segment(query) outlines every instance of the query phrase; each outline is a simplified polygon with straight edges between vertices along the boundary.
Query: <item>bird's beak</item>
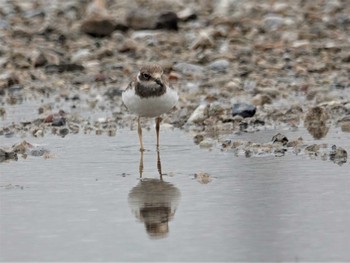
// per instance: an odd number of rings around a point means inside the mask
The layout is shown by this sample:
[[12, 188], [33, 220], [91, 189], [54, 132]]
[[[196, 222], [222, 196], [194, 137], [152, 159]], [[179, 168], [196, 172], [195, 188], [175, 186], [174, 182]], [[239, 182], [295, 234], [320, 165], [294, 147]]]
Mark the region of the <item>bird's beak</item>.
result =
[[158, 85], [163, 86], [163, 84], [161, 80], [159, 79], [155, 79], [155, 81]]

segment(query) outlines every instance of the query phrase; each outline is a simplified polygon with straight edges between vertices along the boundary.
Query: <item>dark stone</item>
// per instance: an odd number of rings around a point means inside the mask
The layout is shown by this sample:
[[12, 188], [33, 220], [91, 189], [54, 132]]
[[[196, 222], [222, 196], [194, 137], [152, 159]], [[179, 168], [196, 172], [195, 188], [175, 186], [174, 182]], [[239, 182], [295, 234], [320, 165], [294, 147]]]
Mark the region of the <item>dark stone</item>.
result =
[[59, 130], [59, 135], [63, 137], [65, 137], [68, 133], [69, 135], [69, 129], [67, 128], [63, 128]]
[[117, 24], [113, 20], [106, 18], [103, 19], [92, 19], [86, 20], [82, 23], [81, 27], [81, 31], [91, 36], [96, 37], [103, 37], [110, 36], [115, 29]]
[[246, 103], [234, 103], [232, 109], [232, 115], [233, 117], [237, 115], [238, 115], [244, 118], [251, 117], [253, 117], [254, 116], [256, 112], [256, 108], [254, 105]]
[[18, 160], [17, 153], [13, 151], [12, 152], [8, 152], [2, 149], [0, 149], [0, 162], [2, 162], [8, 160], [16, 160], [16, 161]]
[[280, 149], [276, 149], [274, 152], [275, 157], [280, 157], [284, 156], [286, 151], [288, 150], [284, 148]]
[[66, 122], [65, 118], [62, 117], [60, 118], [53, 119], [52, 124], [52, 126], [63, 126], [67, 123]]
[[193, 139], [195, 144], [198, 144], [204, 140], [204, 136], [200, 134], [196, 134], [198, 135], [195, 135]]
[[280, 133], [276, 134], [276, 135], [272, 137], [272, 142], [275, 143], [282, 143], [282, 145], [286, 145], [288, 142], [289, 141], [287, 137]]
[[176, 13], [172, 12], [167, 12], [162, 14], [161, 14], [158, 16], [155, 28], [158, 29], [162, 29], [173, 30], [177, 31], [178, 29], [178, 23], [179, 19]]
[[30, 151], [30, 155], [32, 156], [39, 157], [44, 155], [44, 154], [49, 152], [49, 151], [43, 148], [37, 148], [39, 149], [34, 149]]
[[111, 87], [103, 94], [106, 96], [110, 98], [111, 99], [113, 99], [115, 97], [119, 97], [121, 96], [123, 91], [117, 87]]
[[49, 74], [55, 73], [59, 73], [75, 71], [80, 71], [84, 70], [84, 67], [82, 65], [74, 64], [66, 63], [68, 64], [64, 64], [56, 65], [52, 64], [45, 66], [45, 72]]
[[341, 165], [347, 162], [347, 151], [344, 149], [335, 145], [333, 145], [332, 148], [331, 153], [330, 151], [329, 156], [330, 160], [339, 165]]

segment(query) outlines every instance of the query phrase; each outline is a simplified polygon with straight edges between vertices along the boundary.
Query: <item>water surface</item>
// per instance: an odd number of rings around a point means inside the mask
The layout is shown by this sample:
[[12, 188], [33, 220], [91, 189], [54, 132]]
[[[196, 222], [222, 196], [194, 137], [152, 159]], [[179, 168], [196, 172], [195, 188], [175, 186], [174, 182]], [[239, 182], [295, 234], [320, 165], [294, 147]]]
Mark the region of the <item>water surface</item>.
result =
[[[140, 158], [136, 131], [120, 130], [115, 137], [89, 135], [69, 135], [64, 138], [52, 135], [41, 138], [24, 138], [34, 144], [39, 144], [51, 151], [53, 158], [32, 157], [0, 164], [0, 260], [5, 261], [232, 261], [350, 261], [350, 239], [350, 178], [349, 161], [341, 166], [330, 161], [311, 160], [306, 156], [287, 155], [280, 158], [271, 156], [255, 158], [235, 157], [234, 153], [200, 149], [193, 144], [191, 135], [177, 130], [163, 130], [161, 136], [161, 146], [160, 156], [163, 173], [163, 182], [159, 181], [154, 131], [144, 132], [145, 144], [143, 181], [139, 180], [139, 166]], [[350, 142], [349, 134], [331, 131], [326, 139], [329, 143]], [[214, 178], [209, 184], [200, 184], [193, 176], [199, 172], [207, 172]], [[262, 132], [251, 135], [245, 134], [241, 139], [270, 140], [270, 132]], [[1, 137], [1, 146], [10, 145], [23, 139]], [[305, 140], [313, 140], [302, 130], [288, 135], [297, 138], [302, 133]]]

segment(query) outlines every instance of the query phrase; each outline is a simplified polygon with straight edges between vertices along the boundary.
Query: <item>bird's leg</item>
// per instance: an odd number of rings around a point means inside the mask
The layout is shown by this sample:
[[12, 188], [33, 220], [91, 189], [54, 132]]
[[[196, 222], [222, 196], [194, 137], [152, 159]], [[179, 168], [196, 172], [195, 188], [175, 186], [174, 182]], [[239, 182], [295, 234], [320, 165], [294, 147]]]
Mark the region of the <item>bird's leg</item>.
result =
[[161, 161], [160, 158], [160, 151], [161, 150], [157, 149], [157, 169], [159, 173], [160, 177], [160, 180], [163, 180], [162, 175]]
[[144, 167], [143, 163], [143, 159], [144, 151], [140, 151], [140, 158], [139, 169], [140, 179], [142, 178]]
[[140, 121], [140, 117], [138, 117], [138, 131], [140, 146], [140, 150], [141, 152], [145, 150], [144, 149], [142, 137], [142, 129]]
[[162, 117], [157, 117], [156, 120], [156, 127], [157, 143], [157, 150], [159, 150], [160, 141], [159, 139], [160, 123], [162, 119], [160, 118]]

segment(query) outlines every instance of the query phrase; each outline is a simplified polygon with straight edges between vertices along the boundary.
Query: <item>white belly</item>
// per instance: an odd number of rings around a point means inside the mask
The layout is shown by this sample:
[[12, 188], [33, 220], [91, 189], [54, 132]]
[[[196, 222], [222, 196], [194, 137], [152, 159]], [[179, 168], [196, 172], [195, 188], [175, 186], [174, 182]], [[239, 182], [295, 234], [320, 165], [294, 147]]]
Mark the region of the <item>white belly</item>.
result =
[[156, 117], [168, 112], [175, 106], [178, 100], [178, 96], [177, 92], [171, 89], [167, 89], [166, 93], [158, 97], [141, 98], [135, 94], [134, 90], [128, 89], [123, 92], [122, 97], [123, 102], [126, 106], [130, 112], [134, 113], [141, 117]]

